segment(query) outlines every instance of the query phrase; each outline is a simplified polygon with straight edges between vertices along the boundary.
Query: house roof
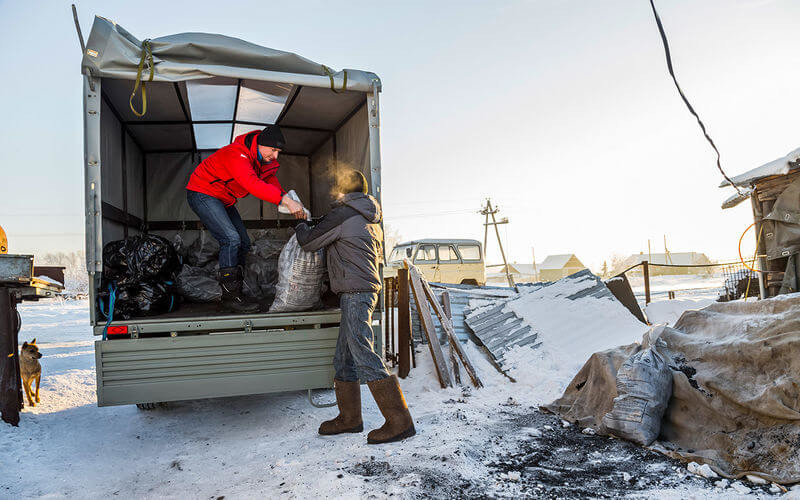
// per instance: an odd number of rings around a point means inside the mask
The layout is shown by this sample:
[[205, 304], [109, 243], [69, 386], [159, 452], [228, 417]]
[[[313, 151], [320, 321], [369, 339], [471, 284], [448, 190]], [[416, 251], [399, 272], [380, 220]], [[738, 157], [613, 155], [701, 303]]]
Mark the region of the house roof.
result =
[[519, 274], [534, 275], [534, 265], [532, 264], [514, 263], [510, 263], [509, 265], [511, 269]]
[[576, 256], [573, 254], [559, 254], [557, 255], [550, 255], [546, 257], [542, 263], [538, 265], [539, 270], [556, 269], [561, 269], [565, 267], [567, 263], [571, 258]]
[[696, 264], [710, 263], [710, 259], [703, 253], [693, 252], [669, 252], [669, 259], [665, 253], [657, 253], [647, 254], [643, 253], [630, 255], [625, 261], [626, 265], [634, 264], [643, 260], [647, 260], [653, 264], [695, 265]]

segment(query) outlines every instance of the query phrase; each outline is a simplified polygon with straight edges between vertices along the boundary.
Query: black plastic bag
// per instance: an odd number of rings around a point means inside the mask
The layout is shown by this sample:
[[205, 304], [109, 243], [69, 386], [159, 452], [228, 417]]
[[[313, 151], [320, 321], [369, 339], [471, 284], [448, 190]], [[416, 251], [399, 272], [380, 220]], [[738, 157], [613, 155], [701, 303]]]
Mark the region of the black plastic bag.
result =
[[212, 262], [217, 260], [220, 248], [219, 244], [210, 232], [203, 230], [192, 244], [186, 249], [186, 259], [191, 266], [202, 267]]
[[203, 268], [184, 265], [176, 280], [177, 289], [181, 296], [190, 301], [203, 303], [219, 301], [222, 295], [222, 291], [215, 272], [210, 272]]
[[160, 236], [151, 234], [132, 236], [124, 240], [110, 242], [104, 248], [103, 254], [104, 264], [104, 277], [109, 281], [114, 282], [118, 285], [140, 283], [144, 281], [171, 281], [180, 268], [180, 261], [173, 245], [166, 239]]
[[257, 252], [252, 252], [247, 255], [246, 263], [243, 274], [243, 292], [249, 298], [260, 302], [271, 301], [275, 295], [278, 278], [278, 262], [277, 258], [268, 259], [262, 258]]
[[113, 320], [124, 320], [136, 317], [157, 315], [165, 313], [174, 309], [176, 305], [176, 297], [172, 290], [172, 286], [162, 282], [150, 281], [145, 281], [137, 284], [121, 285], [116, 288], [113, 315]]

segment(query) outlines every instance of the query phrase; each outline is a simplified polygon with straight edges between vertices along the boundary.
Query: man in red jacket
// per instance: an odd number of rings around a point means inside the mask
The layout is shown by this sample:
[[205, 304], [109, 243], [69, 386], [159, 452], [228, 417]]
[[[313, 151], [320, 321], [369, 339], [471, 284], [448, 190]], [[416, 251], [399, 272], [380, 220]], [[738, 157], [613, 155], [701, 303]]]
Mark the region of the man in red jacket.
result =
[[246, 302], [242, 294], [242, 269], [251, 243], [241, 218], [235, 206], [236, 200], [251, 194], [260, 199], [284, 207], [298, 219], [306, 219], [302, 204], [287, 197], [276, 176], [279, 166], [277, 158], [286, 143], [279, 126], [271, 125], [260, 131], [254, 131], [237, 137], [233, 143], [218, 150], [195, 168], [186, 187], [188, 204], [220, 244], [219, 263], [221, 284], [224, 305], [233, 312], [256, 312], [259, 305]]

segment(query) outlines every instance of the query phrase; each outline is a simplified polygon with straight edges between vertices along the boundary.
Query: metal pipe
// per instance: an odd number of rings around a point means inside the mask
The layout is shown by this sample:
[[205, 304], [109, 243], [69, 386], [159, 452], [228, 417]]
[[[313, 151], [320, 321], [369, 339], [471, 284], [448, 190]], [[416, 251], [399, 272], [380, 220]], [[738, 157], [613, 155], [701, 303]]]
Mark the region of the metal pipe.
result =
[[313, 406], [317, 408], [325, 408], [332, 407], [337, 405], [337, 402], [335, 400], [331, 403], [318, 403], [314, 401], [313, 396], [313, 389], [308, 389], [308, 397], [309, 403]]

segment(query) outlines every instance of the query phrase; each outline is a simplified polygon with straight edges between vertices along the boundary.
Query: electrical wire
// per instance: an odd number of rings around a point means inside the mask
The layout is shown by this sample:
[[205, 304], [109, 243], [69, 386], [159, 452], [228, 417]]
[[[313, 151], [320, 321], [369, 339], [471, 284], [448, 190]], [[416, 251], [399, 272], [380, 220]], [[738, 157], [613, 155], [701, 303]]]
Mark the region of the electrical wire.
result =
[[650, 2], [657, 26], [659, 30], [663, 45], [668, 69], [676, 88], [689, 111], [694, 116], [706, 139], [716, 153], [716, 165], [722, 175], [729, 184], [736, 190], [739, 195], [743, 195], [741, 191], [726, 174], [721, 165], [721, 160], [720, 153], [711, 137], [708, 133], [704, 124], [684, 93], [681, 88], [676, 78], [672, 63], [668, 41], [659, 15], [654, 4], [654, 0], [650, 0]]
[[[757, 272], [766, 273], [766, 271], [754, 269], [747, 265], [742, 255], [741, 246], [744, 237], [751, 227], [754, 227], [757, 222], [752, 222], [745, 230], [740, 237], [738, 246], [738, 250], [740, 261], [744, 267], [753, 272]], [[759, 232], [756, 243], [756, 248], [754, 256], [754, 265], [755, 263], [755, 259], [759, 257], [757, 253], [763, 231], [763, 225], [762, 225]]]

